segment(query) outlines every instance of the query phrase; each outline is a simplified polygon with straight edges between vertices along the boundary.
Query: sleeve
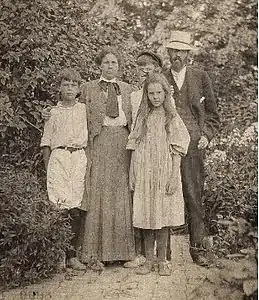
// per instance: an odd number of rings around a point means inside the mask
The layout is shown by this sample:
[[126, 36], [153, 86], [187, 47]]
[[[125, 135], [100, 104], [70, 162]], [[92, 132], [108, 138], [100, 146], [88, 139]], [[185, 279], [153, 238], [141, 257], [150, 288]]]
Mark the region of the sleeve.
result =
[[141, 99], [142, 99], [139, 94], [138, 91], [133, 91], [135, 92], [132, 92], [130, 96], [131, 100], [132, 114], [132, 122], [131, 131], [133, 130], [135, 123], [137, 115], [138, 110], [140, 105]]
[[133, 130], [128, 137], [128, 141], [126, 147], [127, 150], [135, 150], [136, 146], [136, 140], [133, 134]]
[[88, 127], [88, 120], [87, 107], [85, 103], [80, 103], [80, 110], [82, 110], [82, 115], [83, 129], [85, 133], [85, 142], [87, 145], [88, 139], [88, 134], [89, 136]]
[[139, 90], [137, 86], [132, 84], [130, 84], [130, 86], [131, 92], [135, 92]]
[[129, 184], [130, 190], [134, 191], [135, 187], [135, 184], [136, 178], [134, 166], [135, 164], [136, 154], [134, 150], [132, 153], [130, 166], [129, 175]]
[[89, 134], [91, 130], [90, 122], [89, 101], [88, 103], [89, 99], [88, 93], [89, 87], [89, 83], [85, 83], [81, 88], [80, 96], [79, 101], [85, 105], [86, 117], [87, 122], [88, 138], [88, 143], [89, 141]]
[[203, 80], [203, 89], [205, 100], [204, 99], [205, 109], [205, 122], [203, 130], [203, 134], [206, 135], [209, 141], [212, 139], [219, 127], [220, 121], [216, 103], [215, 95], [214, 94], [211, 81], [207, 73], [205, 72], [204, 71]]
[[84, 104], [85, 116], [85, 124], [86, 138], [86, 146], [88, 143], [89, 137], [88, 122], [88, 118], [89, 118], [87, 110], [87, 106], [85, 105]]
[[51, 113], [51, 115], [49, 119], [45, 122], [43, 135], [42, 136], [40, 146], [41, 147], [47, 146], [51, 148], [53, 135], [53, 113]]
[[87, 83], [85, 83], [81, 86], [80, 93], [79, 102], [84, 103], [88, 102], [87, 101]]
[[185, 156], [187, 153], [190, 141], [190, 137], [187, 129], [184, 123], [178, 113], [176, 113], [176, 115], [171, 121], [169, 125], [169, 135], [168, 139], [169, 145], [171, 151], [176, 154], [180, 154], [181, 156]]

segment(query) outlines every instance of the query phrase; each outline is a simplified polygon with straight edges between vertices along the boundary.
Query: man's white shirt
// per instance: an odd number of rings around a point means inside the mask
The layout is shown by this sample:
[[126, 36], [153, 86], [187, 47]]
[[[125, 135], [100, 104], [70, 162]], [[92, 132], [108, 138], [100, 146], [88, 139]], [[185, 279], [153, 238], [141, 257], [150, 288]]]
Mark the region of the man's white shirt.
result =
[[181, 89], [185, 79], [186, 71], [186, 67], [185, 67], [179, 72], [175, 72], [175, 71], [171, 69], [171, 73], [173, 76], [177, 86], [179, 89], [179, 90]]

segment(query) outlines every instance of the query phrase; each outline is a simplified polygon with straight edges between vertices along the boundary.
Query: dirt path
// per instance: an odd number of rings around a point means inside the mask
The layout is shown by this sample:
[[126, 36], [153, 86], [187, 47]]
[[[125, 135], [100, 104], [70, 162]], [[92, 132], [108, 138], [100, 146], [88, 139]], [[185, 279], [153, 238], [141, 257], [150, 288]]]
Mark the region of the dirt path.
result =
[[161, 300], [191, 300], [193, 291], [199, 286], [210, 271], [193, 264], [189, 255], [188, 248], [188, 241], [186, 236], [177, 236], [172, 238], [172, 247], [174, 256], [172, 260], [172, 276], [168, 277], [161, 277], [155, 272], [145, 276], [136, 275], [134, 271], [120, 267], [108, 267], [100, 274], [92, 271], [80, 272], [75, 276], [68, 276], [68, 274], [59, 274], [53, 279], [21, 289], [12, 290], [6, 293], [0, 294], [0, 300], [43, 300], [47, 299], [56, 300], [99, 300], [103, 299], [120, 300], [130, 299], [135, 300]]

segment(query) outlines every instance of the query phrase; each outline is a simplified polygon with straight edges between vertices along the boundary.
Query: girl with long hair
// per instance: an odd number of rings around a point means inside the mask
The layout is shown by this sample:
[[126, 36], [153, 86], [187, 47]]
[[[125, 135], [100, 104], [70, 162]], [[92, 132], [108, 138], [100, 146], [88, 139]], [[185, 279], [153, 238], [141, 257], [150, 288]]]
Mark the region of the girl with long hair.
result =
[[[172, 226], [178, 226], [184, 224], [184, 204], [181, 181], [180, 168], [181, 157], [187, 153], [189, 142], [189, 134], [184, 124], [179, 117], [176, 111], [171, 94], [170, 86], [165, 78], [162, 74], [154, 73], [146, 79], [143, 90], [143, 96], [137, 116], [135, 126], [129, 137], [127, 148], [133, 150], [130, 172], [130, 187], [134, 191], [133, 202], [133, 227], [143, 229], [146, 258], [145, 264], [137, 269], [138, 274], [147, 274], [151, 272], [153, 268], [155, 260], [158, 259], [159, 275], [164, 276], [172, 274], [165, 259], [166, 255], [168, 232], [168, 228]], [[157, 259], [154, 258], [154, 250], [155, 240], [157, 244]]]

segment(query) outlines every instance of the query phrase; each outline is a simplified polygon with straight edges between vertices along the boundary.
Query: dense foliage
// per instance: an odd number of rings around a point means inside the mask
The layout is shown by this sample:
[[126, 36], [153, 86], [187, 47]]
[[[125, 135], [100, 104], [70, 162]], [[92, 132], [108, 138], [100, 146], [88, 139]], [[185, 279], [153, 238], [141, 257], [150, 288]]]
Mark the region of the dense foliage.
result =
[[46, 194], [36, 177], [32, 175], [26, 170], [16, 170], [10, 166], [5, 166], [5, 170], [1, 165], [0, 172], [0, 209], [1, 213], [0, 224], [0, 287], [6, 286], [13, 287], [30, 282], [35, 282], [41, 279], [49, 277], [57, 271], [64, 256], [64, 252], [69, 246], [69, 241], [71, 237], [70, 225], [67, 218], [48, 201]]
[[[25, 165], [38, 174], [43, 168], [39, 145], [42, 128], [41, 109], [47, 105], [55, 102], [56, 86], [55, 78], [58, 70], [65, 66], [77, 67], [86, 81], [96, 78], [100, 73], [95, 63], [96, 54], [103, 45], [116, 45], [124, 58], [120, 76], [127, 82], [137, 83], [137, 75], [135, 69], [134, 58], [140, 50], [150, 48], [159, 52], [163, 57], [167, 66], [168, 60], [163, 44], [170, 39], [170, 30], [179, 29], [189, 30], [194, 33], [195, 43], [199, 50], [193, 54], [191, 63], [208, 71], [215, 89], [221, 120], [221, 129], [208, 150], [206, 167], [207, 175], [204, 202], [208, 224], [211, 233], [216, 235], [217, 248], [224, 254], [239, 251], [250, 239], [248, 234], [254, 233], [257, 219], [257, 61], [257, 2], [253, 0], [184, 0], [161, 0], [157, 1], [147, 0], [88, 1], [82, 0], [54, 0], [50, 1], [38, 0], [2, 0], [0, 23], [0, 122], [1, 143], [0, 150], [5, 156], [5, 160], [17, 166]], [[239, 230], [233, 230], [240, 222], [246, 226], [241, 235], [235, 234]], [[6, 181], [7, 186], [13, 183]]]
[[104, 5], [105, 1], [46, 1], [7, 1], [3, 0], [0, 31], [0, 47], [1, 51], [0, 82], [1, 89], [0, 106], [1, 135], [5, 142], [2, 151], [15, 154], [14, 161], [21, 160], [37, 161], [38, 148], [40, 133], [35, 127], [42, 130], [41, 109], [54, 99], [55, 91], [55, 77], [59, 69], [69, 65], [77, 67], [85, 80], [96, 78], [99, 74], [95, 61], [96, 54], [104, 44], [115, 44], [124, 56], [124, 64], [122, 68], [123, 80], [137, 82], [134, 67], [134, 56], [140, 49], [149, 48], [157, 49], [166, 58], [162, 45], [166, 40], [170, 39], [170, 30], [183, 28], [195, 32], [196, 44], [201, 47], [194, 57], [194, 63], [201, 65], [210, 73], [217, 93], [223, 125], [232, 130], [237, 125], [248, 125], [256, 120], [256, 68], [257, 60], [256, 37], [256, 2], [252, 0], [221, 0], [220, 4], [210, 0], [202, 1], [185, 1], [184, 4], [178, 1], [120, 1], [111, 11]]

